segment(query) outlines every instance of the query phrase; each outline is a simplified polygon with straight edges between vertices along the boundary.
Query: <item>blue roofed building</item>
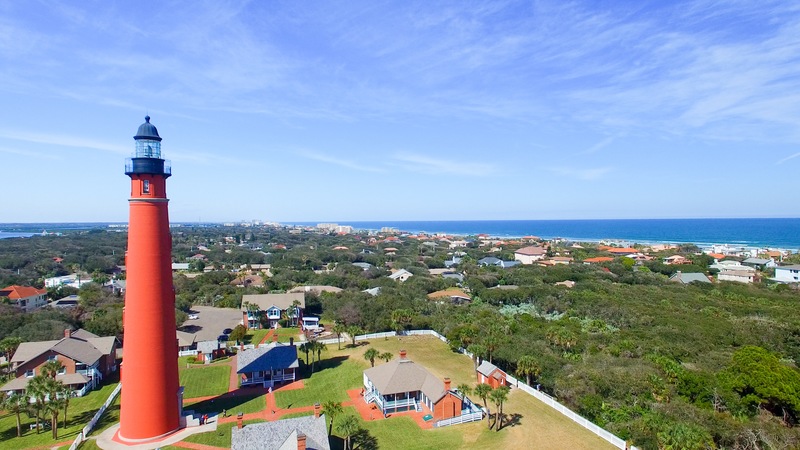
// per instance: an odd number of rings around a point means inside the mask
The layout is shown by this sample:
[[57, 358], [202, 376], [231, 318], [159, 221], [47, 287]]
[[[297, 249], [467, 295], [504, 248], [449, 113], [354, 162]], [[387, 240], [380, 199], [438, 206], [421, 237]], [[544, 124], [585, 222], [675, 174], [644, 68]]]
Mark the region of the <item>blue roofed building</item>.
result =
[[237, 358], [237, 373], [240, 377], [241, 386], [254, 385], [261, 385], [265, 387], [272, 387], [278, 384], [294, 382], [296, 378], [299, 366], [297, 349], [293, 342], [289, 344], [275, 342], [258, 348], [239, 351]]

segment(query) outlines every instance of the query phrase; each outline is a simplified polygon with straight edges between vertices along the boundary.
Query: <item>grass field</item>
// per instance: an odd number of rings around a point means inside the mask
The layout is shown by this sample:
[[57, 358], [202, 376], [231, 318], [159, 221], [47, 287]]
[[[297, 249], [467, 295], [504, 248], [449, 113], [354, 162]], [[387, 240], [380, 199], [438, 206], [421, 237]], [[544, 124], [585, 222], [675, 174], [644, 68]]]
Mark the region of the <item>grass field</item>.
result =
[[288, 328], [280, 328], [276, 329], [276, 334], [277, 332], [279, 342], [289, 342], [290, 338], [294, 338], [297, 342], [301, 333], [300, 328], [294, 327], [290, 327]]
[[195, 414], [214, 413], [218, 413], [225, 409], [231, 414], [235, 414], [239, 412], [248, 413], [263, 411], [266, 406], [264, 395], [254, 390], [251, 394], [245, 391], [243, 395], [232, 397], [217, 398], [186, 404], [184, 406], [184, 410], [194, 410]]
[[192, 398], [224, 394], [228, 391], [231, 366], [226, 365], [212, 366], [191, 366], [188, 370], [184, 364], [179, 371], [180, 384], [185, 387], [184, 398], [188, 399]]
[[252, 330], [250, 329], [243, 340], [245, 344], [253, 344], [257, 346], [261, 341], [268, 333], [270, 329], [256, 329]]
[[[71, 398], [68, 410], [67, 429], [59, 427], [58, 432], [58, 440], [52, 440], [52, 432], [48, 429], [42, 430], [38, 435], [35, 429], [31, 430], [30, 425], [35, 423], [35, 419], [30, 417], [25, 413], [21, 413], [22, 437], [16, 437], [16, 416], [3, 411], [0, 415], [0, 449], [23, 449], [27, 448], [51, 446], [56, 443], [74, 439], [82, 428], [88, 423], [96, 412], [107, 399], [116, 386], [116, 382], [102, 387], [101, 389], [89, 392], [85, 397]], [[110, 408], [110, 414], [105, 414], [99, 423], [99, 427], [106, 427], [113, 423], [113, 420], [118, 420], [118, 406]], [[59, 418], [59, 425], [63, 420], [63, 411]]]
[[308, 378], [309, 371], [307, 367], [303, 369], [305, 389], [283, 391], [279, 390], [275, 394], [277, 406], [281, 408], [288, 408], [313, 405], [318, 402], [333, 401], [343, 402], [348, 400], [346, 390], [357, 388], [362, 384], [362, 370], [368, 366], [360, 361], [352, 361], [348, 354], [335, 355], [330, 351], [322, 351], [322, 361], [315, 365], [315, 372]]

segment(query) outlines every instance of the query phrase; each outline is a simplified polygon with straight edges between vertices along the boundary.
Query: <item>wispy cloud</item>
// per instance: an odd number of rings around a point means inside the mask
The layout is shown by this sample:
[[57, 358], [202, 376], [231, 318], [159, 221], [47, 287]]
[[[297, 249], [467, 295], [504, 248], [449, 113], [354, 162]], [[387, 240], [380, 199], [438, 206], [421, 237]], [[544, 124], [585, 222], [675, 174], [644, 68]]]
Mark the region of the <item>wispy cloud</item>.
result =
[[782, 159], [777, 162], [776, 164], [782, 164], [787, 161], [791, 160], [795, 158], [800, 157], [800, 152], [793, 154]]
[[593, 154], [606, 147], [613, 143], [616, 138], [615, 136], [609, 136], [585, 150], [578, 154]]
[[16, 154], [22, 156], [41, 159], [58, 160], [63, 159], [56, 155], [43, 153], [27, 150], [13, 149], [15, 148], [0, 147], [0, 153]]
[[552, 167], [547, 170], [553, 173], [560, 176], [586, 181], [595, 181], [600, 179], [613, 170], [611, 167], [586, 168], [568, 167]]
[[383, 172], [384, 170], [379, 167], [366, 165], [343, 158], [331, 156], [309, 151], [301, 151], [296, 153], [305, 158], [339, 166], [358, 171], [373, 172]]
[[497, 170], [493, 163], [480, 163], [458, 160], [449, 160], [411, 153], [398, 153], [392, 156], [392, 157], [399, 165], [407, 170], [427, 174], [449, 174], [475, 176], [486, 176], [494, 174]]
[[107, 143], [87, 138], [65, 135], [37, 133], [30, 132], [6, 130], [0, 129], [0, 138], [15, 140], [25, 142], [40, 144], [52, 145], [93, 150], [97, 150], [119, 154], [130, 154], [133, 147], [126, 147]]

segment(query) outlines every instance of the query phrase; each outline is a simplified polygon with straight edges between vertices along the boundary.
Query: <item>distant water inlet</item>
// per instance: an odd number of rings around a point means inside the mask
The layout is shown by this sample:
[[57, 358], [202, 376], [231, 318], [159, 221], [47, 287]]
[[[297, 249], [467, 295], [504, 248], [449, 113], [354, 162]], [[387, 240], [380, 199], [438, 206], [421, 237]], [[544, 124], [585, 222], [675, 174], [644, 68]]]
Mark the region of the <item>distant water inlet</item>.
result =
[[22, 237], [26, 238], [35, 235], [35, 233], [12, 232], [10, 232], [0, 231], [0, 239], [9, 238], [13, 238]]

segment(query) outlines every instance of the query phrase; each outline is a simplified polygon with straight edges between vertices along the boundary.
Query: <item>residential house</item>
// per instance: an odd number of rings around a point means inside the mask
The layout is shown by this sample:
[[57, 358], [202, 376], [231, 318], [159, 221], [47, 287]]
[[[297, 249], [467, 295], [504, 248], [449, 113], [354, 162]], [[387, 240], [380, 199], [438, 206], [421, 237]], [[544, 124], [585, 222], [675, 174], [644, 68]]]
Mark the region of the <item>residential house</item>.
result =
[[785, 283], [800, 283], [800, 265], [788, 265], [786, 266], [779, 266], [775, 268], [775, 276], [772, 280]]
[[446, 268], [450, 268], [457, 265], [461, 263], [462, 259], [462, 258], [457, 256], [453, 256], [451, 259], [444, 261], [444, 264]]
[[539, 246], [529, 246], [518, 249], [514, 252], [515, 259], [523, 264], [532, 264], [536, 261], [543, 259], [546, 255], [546, 248]]
[[583, 261], [584, 264], [596, 264], [606, 262], [610, 262], [614, 260], [614, 258], [610, 257], [599, 256], [599, 257], [586, 258]]
[[197, 350], [196, 334], [182, 331], [176, 329], [176, 338], [178, 346], [179, 355], [192, 354], [188, 352]]
[[306, 416], [245, 425], [242, 417], [237, 418], [237, 426], [231, 429], [231, 450], [331, 450], [328, 438], [326, 416], [319, 414], [320, 406], [315, 404], [315, 414]]
[[427, 295], [428, 299], [440, 301], [445, 299], [450, 301], [451, 303], [458, 304], [469, 302], [471, 301], [471, 297], [463, 291], [459, 289], [452, 288], [434, 292]]
[[304, 293], [309, 292], [318, 295], [324, 292], [333, 293], [340, 293], [343, 289], [334, 286], [320, 285], [310, 285], [308, 286], [297, 286], [293, 288], [288, 291], [290, 293]]
[[761, 258], [755, 258], [751, 257], [746, 259], [742, 261], [742, 264], [748, 266], [753, 267], [759, 270], [763, 270], [766, 268], [773, 268], [778, 266], [775, 260], [771, 258], [767, 259]]
[[446, 279], [453, 279], [457, 281], [458, 283], [462, 283], [464, 280], [464, 275], [460, 273], [452, 272], [445, 272], [441, 274], [441, 276]]
[[189, 269], [189, 263], [172, 263], [171, 266], [172, 271], [188, 271]]
[[27, 312], [29, 312], [46, 305], [47, 303], [46, 297], [47, 289], [39, 289], [27, 286], [12, 285], [0, 290], [0, 301], [7, 302]]
[[717, 278], [720, 281], [731, 281], [750, 284], [760, 280], [759, 279], [757, 273], [753, 270], [723, 270], [718, 273]]
[[325, 329], [319, 325], [320, 318], [318, 317], [307, 316], [303, 316], [301, 322], [302, 330], [307, 331], [315, 331], [319, 330], [321, 331]]
[[374, 403], [379, 411], [384, 415], [406, 411], [430, 411], [436, 421], [475, 413], [480, 411], [469, 399], [451, 389], [449, 377], [442, 380], [438, 379], [422, 366], [406, 358], [406, 352], [401, 349], [399, 358], [363, 371], [363, 379], [365, 392], [364, 397], [366, 403]]
[[479, 384], [484, 383], [489, 385], [493, 388], [496, 388], [508, 385], [507, 374], [487, 360], [483, 360], [476, 370], [477, 380]]
[[373, 296], [373, 297], [379, 295], [381, 291], [381, 287], [374, 287], [372, 288], [366, 289], [361, 291], [369, 294]]
[[559, 265], [568, 265], [572, 263], [573, 259], [572, 257], [566, 256], [556, 256], [551, 258], [548, 260], [554, 263], [552, 264]]
[[757, 270], [755, 268], [750, 266], [746, 266], [735, 260], [723, 260], [709, 266], [709, 269], [714, 269], [720, 272], [725, 271], [745, 271], [754, 272]]
[[10, 361], [11, 370], [16, 378], [0, 387], [0, 391], [21, 392], [25, 390], [30, 379], [41, 374], [41, 367], [50, 360], [59, 360], [64, 368], [56, 375], [56, 379], [71, 387], [76, 396], [81, 396], [98, 386], [102, 379], [116, 370], [116, 351], [118, 342], [115, 336], [100, 337], [82, 329], [74, 331], [67, 329], [62, 339], [49, 341], [27, 342], [20, 344]]
[[79, 289], [83, 283], [89, 282], [92, 280], [86, 276], [82, 276], [78, 274], [72, 274], [70, 275], [55, 277], [46, 278], [44, 284], [46, 288], [65, 286], [73, 287]]
[[709, 279], [705, 274], [699, 273], [685, 273], [678, 271], [669, 278], [671, 282], [672, 281], [679, 282], [683, 284], [689, 284], [693, 282], [712, 283]]
[[400, 270], [393, 271], [388, 277], [393, 280], [397, 281], [404, 282], [414, 275], [410, 272], [404, 269], [398, 269]]
[[482, 266], [495, 266], [503, 268], [509, 268], [520, 264], [520, 261], [505, 261], [495, 257], [484, 257], [477, 261], [478, 264]]
[[666, 257], [662, 259], [663, 264], [668, 265], [680, 265], [691, 264], [691, 261], [681, 255], [671, 255], [673, 256]]
[[269, 328], [277, 328], [279, 321], [283, 318], [291, 321], [292, 326], [296, 326], [302, 317], [302, 313], [305, 307], [305, 298], [304, 293], [300, 292], [295, 293], [275, 294], [251, 294], [243, 295], [241, 309], [243, 316], [243, 324], [249, 329], [263, 328], [262, 321], [262, 317], [266, 316], [266, 323]]
[[210, 364], [215, 359], [225, 356], [226, 352], [226, 347], [217, 340], [210, 340], [197, 342], [196, 346], [198, 353], [196, 356], [197, 360], [206, 364]]
[[367, 271], [375, 267], [371, 264], [366, 262], [355, 262], [351, 265], [361, 268], [363, 271]]
[[617, 248], [619, 247], [609, 247], [604, 250], [615, 255], [620, 256], [625, 256], [639, 253], [639, 250], [629, 247]]
[[240, 377], [241, 386], [254, 385], [261, 385], [265, 387], [273, 387], [278, 384], [294, 382], [298, 373], [299, 363], [297, 349], [293, 342], [288, 344], [277, 342], [273, 342], [268, 345], [241, 351], [237, 354], [237, 373]]

